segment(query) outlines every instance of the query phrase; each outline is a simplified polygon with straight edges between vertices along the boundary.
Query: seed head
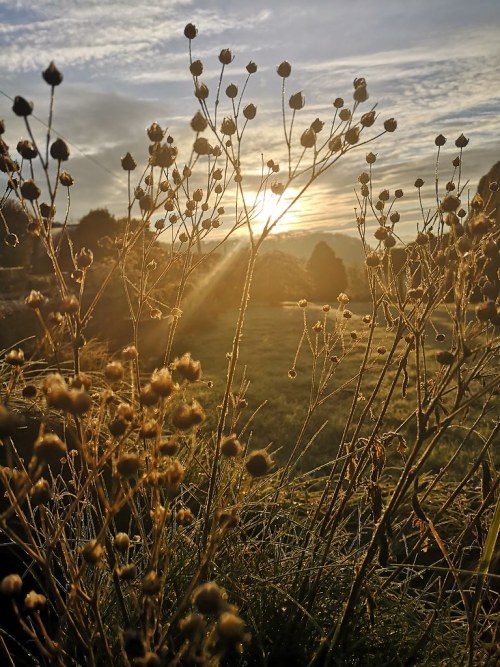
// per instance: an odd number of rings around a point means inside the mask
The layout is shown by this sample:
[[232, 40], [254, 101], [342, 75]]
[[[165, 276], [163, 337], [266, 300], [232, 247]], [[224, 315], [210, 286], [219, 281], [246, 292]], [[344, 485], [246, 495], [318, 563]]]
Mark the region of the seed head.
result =
[[290, 63], [287, 61], [282, 61], [277, 67], [277, 75], [283, 78], [287, 78], [290, 76], [292, 68], [291, 67]]
[[397, 128], [397, 122], [394, 118], [390, 118], [384, 122], [384, 128], [386, 132], [390, 133], [394, 132]]
[[78, 268], [83, 269], [88, 268], [93, 262], [93, 253], [90, 249], [86, 248], [82, 248], [75, 258], [76, 263]]
[[69, 149], [66, 143], [63, 139], [59, 138], [52, 143], [50, 150], [50, 154], [52, 158], [61, 162], [68, 160], [69, 156]]
[[301, 145], [305, 148], [311, 148], [315, 145], [316, 141], [316, 133], [310, 127], [302, 133], [300, 141]]
[[59, 177], [60, 184], [64, 187], [70, 187], [74, 182], [73, 177], [66, 171], [61, 172], [61, 173]]
[[199, 75], [200, 77], [203, 72], [203, 65], [201, 61], [200, 60], [196, 60], [191, 63], [190, 68], [189, 68], [192, 75], [198, 77]]
[[217, 623], [216, 630], [218, 639], [221, 644], [227, 648], [235, 648], [239, 645], [246, 639], [245, 624], [243, 620], [233, 612], [226, 611], [221, 613], [220, 617]]
[[187, 526], [191, 524], [194, 520], [194, 516], [192, 512], [189, 508], [182, 508], [177, 511], [176, 515], [176, 519], [177, 523], [181, 526]]
[[48, 67], [42, 74], [43, 79], [51, 86], [56, 86], [60, 85], [63, 79], [62, 73], [58, 70], [53, 61], [51, 61]]
[[193, 145], [193, 151], [199, 155], [209, 155], [212, 151], [212, 147], [206, 138], [202, 137], [198, 137], [195, 141]]
[[126, 479], [134, 477], [138, 472], [140, 468], [141, 464], [141, 460], [139, 455], [135, 451], [123, 452], [118, 460], [116, 468], [119, 475]]
[[137, 576], [137, 568], [135, 564], [131, 563], [125, 565], [117, 570], [117, 574], [120, 579], [124, 581], [130, 581], [134, 580]]
[[155, 371], [152, 376], [150, 385], [153, 391], [160, 397], [167, 397], [171, 395], [175, 388], [170, 372], [168, 369], [164, 367]]
[[42, 594], [36, 592], [32, 590], [25, 596], [24, 603], [24, 607], [27, 612], [35, 612], [44, 607], [47, 601], [46, 597]]
[[219, 55], [219, 61], [224, 65], [229, 65], [232, 61], [234, 58], [230, 49], [226, 48], [222, 49]]
[[82, 556], [85, 561], [89, 564], [95, 564], [100, 561], [104, 554], [104, 550], [101, 544], [99, 544], [96, 539], [92, 539], [83, 547], [82, 552]]
[[328, 146], [329, 150], [333, 153], [337, 152], [342, 150], [342, 137], [340, 136], [335, 136], [329, 141]]
[[248, 120], [253, 120], [255, 117], [257, 112], [257, 108], [252, 102], [244, 107], [243, 112], [244, 117]]
[[160, 591], [161, 587], [161, 580], [156, 571], [152, 570], [147, 573], [143, 579], [142, 584], [142, 589], [144, 594], [150, 596], [156, 595]]
[[194, 39], [197, 35], [198, 31], [195, 25], [191, 23], [189, 23], [185, 26], [184, 30], [184, 34], [186, 38], [190, 40]]
[[249, 74], [252, 74], [256, 72], [257, 70], [257, 65], [252, 61], [251, 61], [247, 64], [246, 69]]
[[339, 109], [340, 109], [344, 106], [344, 102], [343, 98], [338, 97], [334, 100], [333, 104], [334, 108]]
[[38, 152], [31, 142], [28, 140], [22, 140], [18, 142], [16, 149], [23, 159], [27, 160], [31, 160], [37, 157]]
[[26, 117], [32, 114], [33, 108], [33, 103], [28, 101], [20, 96], [15, 96], [14, 103], [12, 109], [14, 113], [18, 116], [22, 117]]
[[130, 153], [131, 152], [127, 152], [125, 156], [121, 158], [121, 162], [122, 168], [126, 171], [133, 171], [136, 167], [137, 165], [134, 159]]
[[344, 123], [350, 120], [352, 116], [350, 109], [346, 108], [344, 108], [340, 110], [339, 115], [340, 121], [341, 119]]
[[456, 147], [461, 148], [463, 148], [467, 146], [469, 142], [469, 139], [468, 139], [462, 134], [456, 139], [455, 143]]
[[106, 365], [104, 372], [105, 377], [108, 382], [117, 382], [123, 379], [124, 373], [124, 369], [122, 364], [118, 361], [112, 361]]
[[375, 268], [379, 266], [381, 262], [381, 259], [379, 254], [375, 252], [370, 252], [366, 255], [366, 259], [365, 262], [367, 266], [371, 268]]
[[174, 366], [178, 373], [185, 379], [191, 382], [195, 382], [201, 378], [201, 363], [192, 359], [190, 353], [186, 353], [174, 362]]
[[193, 596], [193, 602], [199, 613], [206, 615], [217, 615], [224, 611], [227, 607], [226, 595], [225, 591], [214, 582], [208, 582], [195, 589]]
[[228, 98], [233, 99], [237, 97], [238, 93], [238, 86], [233, 83], [231, 83], [226, 89], [226, 94]]
[[196, 87], [195, 88], [195, 97], [199, 99], [200, 100], [204, 100], [208, 98], [209, 94], [209, 90], [205, 83], [197, 83]]
[[253, 450], [247, 458], [245, 462], [245, 467], [248, 473], [253, 477], [260, 477], [266, 475], [272, 463], [272, 459], [271, 458], [266, 450], [260, 449], [262, 450]]
[[371, 111], [362, 115], [360, 120], [360, 124], [364, 127], [372, 127], [375, 122], [376, 114], [375, 116], [375, 111]]
[[305, 103], [305, 97], [302, 91], [294, 94], [290, 97], [289, 101], [289, 105], [291, 109], [296, 111], [300, 110], [304, 107]]
[[367, 154], [365, 159], [368, 164], [373, 164], [376, 162], [377, 156], [377, 155], [372, 152], [371, 152]]
[[417, 178], [414, 183], [414, 186], [418, 189], [420, 189], [424, 184], [424, 183], [423, 179], [419, 178]]
[[224, 438], [221, 443], [221, 451], [220, 449], [222, 455], [229, 458], [236, 457], [240, 454], [242, 450], [242, 446], [234, 433]]
[[456, 211], [460, 205], [460, 199], [454, 195], [449, 194], [442, 200], [441, 204], [441, 208], [442, 212], [447, 213]]
[[360, 136], [360, 131], [358, 127], [352, 127], [346, 132], [345, 137], [346, 142], [350, 145], [354, 145], [359, 142]]
[[439, 147], [443, 146], [446, 142], [446, 138], [441, 134], [439, 134], [435, 139], [435, 145]]
[[0, 592], [4, 595], [8, 596], [12, 596], [18, 594], [22, 589], [22, 581], [21, 577], [17, 574], [10, 574], [3, 578], [0, 584]]
[[164, 136], [164, 132], [160, 126], [157, 122], [153, 122], [147, 130], [147, 135], [151, 142], [161, 142]]
[[55, 433], [47, 433], [36, 440], [34, 446], [34, 455], [41, 461], [50, 465], [54, 464], [67, 454], [67, 445]]
[[23, 198], [29, 201], [33, 201], [39, 198], [41, 191], [37, 184], [33, 180], [29, 179], [23, 182], [20, 189], [22, 194]]
[[234, 121], [231, 117], [225, 117], [222, 122], [221, 127], [221, 131], [223, 135], [230, 136], [236, 133], [236, 125]]
[[37, 309], [41, 308], [46, 302], [46, 298], [40, 292], [35, 290], [31, 290], [30, 294], [25, 298], [25, 302], [30, 308]]

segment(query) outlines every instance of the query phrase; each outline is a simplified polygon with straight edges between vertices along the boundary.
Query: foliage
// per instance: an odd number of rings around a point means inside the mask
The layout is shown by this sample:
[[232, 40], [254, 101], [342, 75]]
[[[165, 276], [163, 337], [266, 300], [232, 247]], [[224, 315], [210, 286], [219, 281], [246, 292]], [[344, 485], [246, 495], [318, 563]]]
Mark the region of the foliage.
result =
[[315, 247], [307, 263], [307, 269], [313, 283], [313, 294], [315, 300], [328, 302], [336, 299], [337, 295], [345, 290], [347, 286], [347, 276], [345, 267], [342, 259], [337, 257], [335, 253], [327, 243], [323, 242], [319, 242]]
[[[422, 212], [415, 241], [397, 258], [397, 202], [404, 193], [382, 189], [376, 197], [375, 156], [370, 152], [358, 181], [358, 229], [364, 248], [371, 312], [355, 316], [343, 291], [319, 310], [301, 299], [297, 308], [303, 325], [287, 375], [297, 394], [284, 416], [283, 442], [276, 442], [273, 422], [254, 438], [262, 406], [252, 403], [249, 373], [268, 376], [272, 400], [279, 331], [266, 355], [245, 347], [246, 317], [262, 246], [297, 200], [347, 153], [396, 128], [392, 118], [377, 135], [370, 128], [377, 122], [375, 107], [362, 114], [358, 108], [369, 99], [365, 79], [355, 79], [351, 108], [336, 97], [327, 123], [314, 118], [297, 134], [305, 103], [303, 93], [287, 94], [290, 63], [280, 63], [282, 152], [252, 166], [252, 151], [246, 141], [258, 109], [243, 102], [258, 67], [249, 62], [243, 86], [223, 83], [234, 56], [228, 48], [219, 53], [221, 68], [212, 108], [207, 104], [209, 89], [202, 81], [203, 64], [191, 56], [196, 27], [185, 27], [195, 94], [200, 107], [190, 123], [195, 137], [183, 151], [157, 122], [149, 126], [146, 166], [136, 179], [136, 160], [128, 153], [122, 160], [128, 191], [126, 216], [98, 273], [92, 247], [78, 247], [67, 231], [72, 177], [64, 168], [70, 152], [63, 139], [51, 140], [54, 94], [63, 77], [52, 62], [43, 75], [51, 91], [46, 143], [36, 141], [30, 120], [32, 104], [17, 96], [12, 111], [24, 119], [30, 141], [18, 144], [19, 164], [1, 139], [0, 166], [8, 181], [0, 205], [8, 246], [18, 244], [3, 210], [9, 200], [17, 200], [25, 213], [28, 231], [39, 238], [52, 267], [58, 298], [48, 311], [45, 294], [33, 289], [25, 298], [42, 331], [32, 352], [22, 342], [2, 354], [0, 525], [4, 549], [12, 558], [0, 582], [0, 592], [12, 615], [2, 614], [0, 650], [7, 663], [73, 665], [246, 665], [494, 664], [498, 659], [498, 584], [494, 546], [498, 531], [499, 479], [493, 446], [498, 439], [499, 345], [498, 285], [492, 280], [500, 248], [489, 199], [475, 198], [463, 209], [462, 153], [468, 139], [458, 137], [451, 176], [442, 188], [438, 161], [445, 139], [439, 135], [433, 206], [424, 214], [421, 179], [415, 181]], [[210, 380], [202, 374], [202, 363], [183, 345], [182, 320], [202, 328], [197, 316], [221, 267], [212, 257], [229, 237], [246, 238], [245, 273], [233, 332]], [[86, 340], [93, 321], [106, 333], [117, 313], [99, 306], [119, 283], [113, 300], [130, 324], [129, 339], [118, 356]], [[332, 415], [338, 425], [331, 459], [310, 471], [307, 460]], [[262, 199], [270, 198], [282, 206], [261, 223]], [[55, 204], [67, 201], [62, 228], [54, 233]], [[209, 235], [216, 240], [209, 254], [200, 253], [201, 242]], [[472, 310], [471, 298], [479, 287], [482, 301]], [[154, 371], [147, 370], [150, 355], [161, 358]], [[446, 450], [443, 466], [428, 468]], [[203, 280], [192, 279], [205, 266]], [[372, 239], [370, 217], [377, 223]]]

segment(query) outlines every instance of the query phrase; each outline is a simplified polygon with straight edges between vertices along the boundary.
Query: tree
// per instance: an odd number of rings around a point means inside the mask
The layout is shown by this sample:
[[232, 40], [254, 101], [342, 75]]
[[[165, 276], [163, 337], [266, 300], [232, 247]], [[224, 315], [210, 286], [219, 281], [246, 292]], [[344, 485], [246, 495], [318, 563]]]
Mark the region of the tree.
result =
[[82, 217], [71, 236], [79, 247], [85, 247], [91, 249], [96, 255], [103, 255], [102, 249], [99, 244], [100, 240], [105, 237], [109, 237], [113, 239], [118, 234], [121, 227], [115, 217], [105, 208], [90, 210], [89, 213]]
[[345, 266], [341, 258], [338, 258], [333, 250], [327, 243], [322, 241], [316, 245], [307, 263], [306, 267], [313, 284], [313, 299], [321, 301], [331, 301], [335, 299], [339, 293], [345, 290], [348, 282]]

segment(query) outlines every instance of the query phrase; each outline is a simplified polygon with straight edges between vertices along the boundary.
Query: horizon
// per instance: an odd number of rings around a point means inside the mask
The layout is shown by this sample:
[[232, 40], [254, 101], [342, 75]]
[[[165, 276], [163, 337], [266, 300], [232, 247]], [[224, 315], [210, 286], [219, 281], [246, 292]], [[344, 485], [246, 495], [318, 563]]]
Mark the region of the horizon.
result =
[[[203, 3], [177, 0], [149, 5], [146, 14], [128, 1], [101, 6], [92, 0], [70, 8], [61, 0], [51, 0], [40, 7], [24, 0], [13, 3], [0, 0], [3, 24], [0, 30], [0, 63], [4, 74], [0, 100], [0, 116], [6, 120], [6, 138], [10, 145], [26, 134], [23, 123], [12, 115], [10, 98], [21, 95], [35, 102], [34, 113], [43, 120], [48, 107], [48, 89], [40, 75], [52, 59], [64, 75], [63, 85], [56, 92], [54, 130], [72, 143], [68, 169], [75, 178], [69, 222], [75, 223], [89, 210], [103, 207], [117, 217], [126, 215], [126, 177], [119, 160], [129, 150], [140, 165], [145, 163], [148, 141], [144, 130], [155, 120], [171, 131], [181, 147], [193, 139], [188, 123], [198, 108], [189, 71], [188, 43], [183, 34], [185, 24], [192, 21], [200, 31], [192, 44], [193, 59], [201, 58], [206, 68], [202, 78], [214, 92], [220, 71], [217, 57], [221, 48], [231, 48], [236, 59], [226, 70], [223, 87], [232, 81], [242, 82], [245, 65], [252, 59], [259, 67], [252, 77], [244, 100], [257, 104], [258, 114], [249, 134], [250, 150], [269, 158], [276, 147], [276, 131], [280, 132], [281, 82], [274, 69], [281, 60], [291, 61], [293, 72], [287, 83], [287, 95], [303, 89], [307, 104], [297, 117], [297, 128], [331, 112], [331, 102], [337, 95], [351, 101], [353, 78], [364, 75], [371, 95], [363, 110], [376, 103], [380, 126], [386, 118], [395, 117], [399, 124], [395, 134], [383, 137], [367, 148], [379, 155], [375, 168], [375, 187], [405, 190], [399, 227], [402, 238], [415, 234], [419, 205], [413, 185], [416, 177], [424, 178], [424, 201], [434, 202], [435, 136], [441, 133], [449, 140], [442, 150], [442, 184], [446, 183], [456, 151], [453, 141], [463, 132], [470, 141], [464, 152], [464, 175], [470, 181], [464, 193], [472, 197], [479, 181], [500, 158], [500, 50], [496, 36], [500, 23], [500, 8], [495, 0], [480, 0], [474, 4], [444, 0], [437, 5], [430, 0], [415, 5], [357, 0], [346, 6], [319, 0], [305, 8], [301, 2], [252, 3], [251, 11], [239, 5], [227, 9], [220, 0]], [[278, 231], [320, 231], [356, 234], [354, 212], [357, 176], [366, 167], [363, 148], [348, 156], [306, 194], [300, 207]], [[43, 125], [33, 126], [38, 136], [43, 136]]]

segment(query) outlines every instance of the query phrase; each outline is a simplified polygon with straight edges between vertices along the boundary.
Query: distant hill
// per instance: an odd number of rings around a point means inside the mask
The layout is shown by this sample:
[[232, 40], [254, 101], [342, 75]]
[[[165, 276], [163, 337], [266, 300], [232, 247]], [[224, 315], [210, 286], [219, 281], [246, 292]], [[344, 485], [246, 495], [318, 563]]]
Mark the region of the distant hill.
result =
[[[359, 239], [343, 234], [317, 231], [313, 232], [304, 231], [300, 232], [295, 231], [276, 234], [268, 238], [262, 248], [263, 252], [273, 252], [277, 251], [294, 256], [306, 262], [316, 245], [320, 242], [326, 242], [343, 261], [346, 266], [358, 266], [364, 263], [364, 255], [362, 243]], [[202, 247], [205, 252], [211, 249], [216, 243], [207, 241]], [[230, 246], [237, 241], [229, 241], [226, 251]]]

